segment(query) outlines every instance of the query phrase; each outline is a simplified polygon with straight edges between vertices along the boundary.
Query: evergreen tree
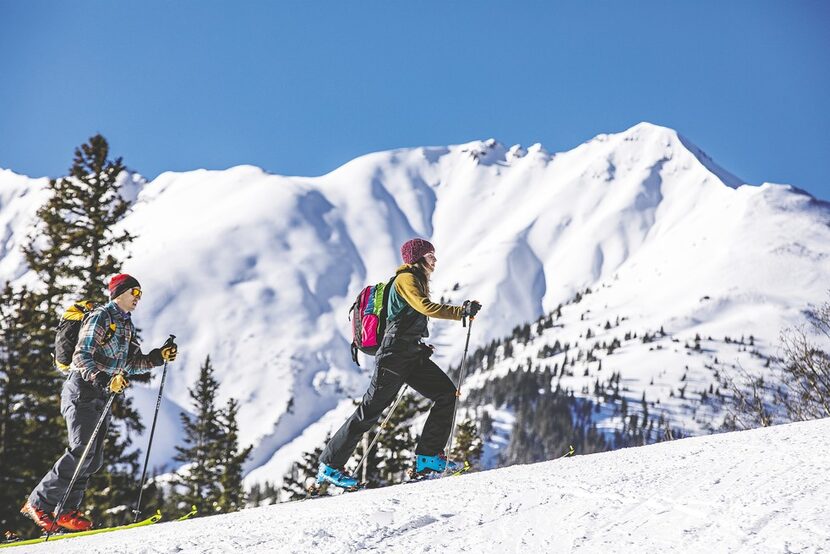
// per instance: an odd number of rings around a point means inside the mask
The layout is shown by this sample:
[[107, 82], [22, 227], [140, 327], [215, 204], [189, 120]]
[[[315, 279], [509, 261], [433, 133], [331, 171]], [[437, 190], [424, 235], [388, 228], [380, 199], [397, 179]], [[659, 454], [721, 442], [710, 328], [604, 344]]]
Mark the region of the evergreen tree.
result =
[[[283, 477], [283, 481], [278, 500], [290, 501], [302, 499], [309, 497], [308, 487], [316, 476], [319, 465], [319, 458], [323, 451], [323, 447], [319, 446], [312, 451], [303, 453], [301, 460], [293, 463], [291, 468], [287, 474]], [[327, 435], [326, 441], [327, 443], [329, 438]]]
[[105, 277], [118, 272], [120, 265], [119, 255], [126, 255], [125, 249], [134, 238], [126, 231], [115, 232], [116, 226], [127, 214], [131, 204], [120, 194], [126, 169], [121, 158], [109, 160], [109, 143], [99, 134], [75, 150], [74, 160], [68, 177], [49, 181], [50, 194], [48, 202], [37, 211], [40, 222], [35, 229], [37, 234], [24, 249], [29, 267], [43, 277], [50, 297], [64, 302], [66, 294], [80, 292], [81, 297], [98, 303], [105, 300], [103, 289]]
[[492, 436], [493, 432], [493, 419], [488, 410], [483, 410], [480, 419], [479, 423], [480, 433], [483, 439], [488, 439]]
[[34, 532], [29, 525], [22, 525], [17, 512], [34, 485], [49, 469], [60, 454], [66, 442], [66, 426], [60, 414], [60, 379], [48, 356], [52, 347], [45, 342], [48, 327], [46, 319], [40, 310], [43, 296], [25, 288], [15, 290], [7, 284], [0, 295], [0, 469], [0, 525], [23, 536]]
[[218, 504], [218, 510], [224, 513], [240, 510], [245, 506], [246, 496], [242, 481], [243, 477], [243, 466], [250, 454], [252, 446], [240, 450], [239, 444], [237, 416], [238, 412], [238, 402], [234, 399], [229, 399], [226, 408], [221, 415], [221, 421], [223, 428], [223, 439], [221, 449], [222, 457], [221, 461], [222, 471], [219, 483], [222, 489]]
[[[553, 389], [544, 385], [550, 381], [550, 377], [543, 372], [514, 371], [504, 376], [488, 380], [481, 388], [468, 390], [466, 402], [468, 406], [492, 405], [499, 408], [508, 408], [516, 415], [508, 445], [500, 456], [499, 464], [530, 463], [559, 457], [568, 452], [570, 445], [574, 445], [581, 454], [606, 450], [608, 446], [592, 421], [594, 403], [573, 397], [572, 393], [561, 389], [558, 385]], [[492, 421], [487, 425], [492, 428]]]
[[242, 466], [250, 454], [251, 446], [240, 450], [238, 443], [238, 402], [230, 398], [224, 411], [216, 407], [218, 383], [213, 376], [214, 369], [208, 355], [200, 370], [198, 381], [190, 391], [195, 416], [182, 412], [180, 416], [185, 433], [185, 446], [177, 446], [175, 460], [187, 465], [174, 479], [174, 492], [171, 502], [179, 508], [188, 508], [195, 504], [200, 515], [237, 511], [245, 506], [246, 496], [242, 483]]
[[453, 448], [449, 458], [458, 461], [466, 461], [474, 468], [478, 467], [483, 451], [483, 440], [475, 423], [471, 418], [467, 418], [459, 424], [458, 423], [453, 442]]
[[280, 489], [267, 480], [265, 483], [253, 485], [247, 495], [247, 507], [255, 507], [274, 504], [279, 502], [280, 493]]
[[189, 391], [195, 416], [182, 412], [180, 416], [185, 435], [185, 446], [176, 446], [177, 453], [174, 459], [186, 465], [174, 480], [175, 492], [172, 499], [180, 508], [195, 505], [200, 515], [206, 515], [217, 512], [222, 490], [220, 486], [222, 450], [224, 435], [218, 411], [215, 405], [218, 383], [213, 376], [214, 371], [208, 355], [200, 369], [198, 381]]

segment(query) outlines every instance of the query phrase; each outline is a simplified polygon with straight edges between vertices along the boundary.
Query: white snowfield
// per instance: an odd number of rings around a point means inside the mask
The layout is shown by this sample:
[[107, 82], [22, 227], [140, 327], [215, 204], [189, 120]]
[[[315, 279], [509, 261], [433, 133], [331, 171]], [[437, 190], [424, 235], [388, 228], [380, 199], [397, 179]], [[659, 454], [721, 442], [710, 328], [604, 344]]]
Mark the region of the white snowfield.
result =
[[797, 552], [802, 553], [830, 551], [830, 444], [830, 419], [763, 429], [685, 439], [643, 447], [482, 472], [444, 480], [389, 487], [333, 497], [246, 510], [241, 512], [32, 547], [30, 551], [99, 553], [240, 552], [319, 553], [376, 552], [391, 553], [448, 552], [493, 553], [618, 552], [657, 553], [682, 552]]

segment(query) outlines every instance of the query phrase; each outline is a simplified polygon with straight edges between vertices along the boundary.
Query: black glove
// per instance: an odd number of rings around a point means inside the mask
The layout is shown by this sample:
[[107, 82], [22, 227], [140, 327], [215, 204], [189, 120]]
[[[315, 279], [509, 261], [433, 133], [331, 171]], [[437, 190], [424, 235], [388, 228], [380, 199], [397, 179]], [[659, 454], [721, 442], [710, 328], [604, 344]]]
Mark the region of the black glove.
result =
[[482, 306], [478, 301], [472, 300], [472, 301], [468, 300], [463, 303], [462, 308], [462, 317], [469, 317], [474, 318], [480, 310]]
[[435, 349], [433, 345], [429, 344], [420, 343], [419, 342], [422, 353], [427, 357], [431, 357], [433, 354]]
[[177, 354], [177, 345], [174, 341], [175, 337], [171, 335], [165, 343], [160, 348], [156, 348], [150, 351], [149, 356], [154, 365], [159, 366], [166, 362], [175, 361]]
[[110, 379], [113, 376], [105, 371], [99, 371], [93, 376], [92, 383], [99, 388], [103, 390], [107, 390], [109, 385]]
[[177, 345], [175, 342], [175, 337], [171, 335], [161, 348], [160, 351], [161, 356], [164, 361], [168, 362], [175, 361], [177, 354]]

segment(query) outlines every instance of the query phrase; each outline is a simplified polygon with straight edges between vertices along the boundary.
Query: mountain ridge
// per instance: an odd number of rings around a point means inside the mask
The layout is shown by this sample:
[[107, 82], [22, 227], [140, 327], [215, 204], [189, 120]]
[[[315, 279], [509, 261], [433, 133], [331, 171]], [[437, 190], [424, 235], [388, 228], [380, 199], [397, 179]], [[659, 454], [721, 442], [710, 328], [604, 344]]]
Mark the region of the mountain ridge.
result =
[[[124, 269], [138, 275], [147, 293], [136, 315], [148, 346], [174, 332], [181, 340], [179, 368], [168, 377], [165, 396], [183, 407], [200, 362], [210, 353], [221, 382], [220, 398], [240, 398], [242, 442], [256, 444], [251, 471], [303, 436], [309, 426], [319, 430], [299, 442], [321, 442], [326, 432], [317, 421], [336, 421], [369, 377], [350, 362], [347, 312], [354, 295], [367, 283], [384, 281], [398, 264], [399, 245], [416, 234], [436, 243], [439, 264], [432, 283], [433, 296], [457, 303], [475, 297], [486, 306], [472, 331], [474, 346], [509, 334], [516, 325], [539, 318], [587, 287], [600, 291], [590, 299], [593, 313], [625, 311], [640, 329], [666, 326], [676, 333], [697, 329], [717, 337], [743, 329], [772, 345], [781, 327], [801, 321], [804, 305], [820, 300], [830, 269], [830, 230], [828, 205], [780, 185], [728, 185], [741, 181], [713, 163], [703, 164], [702, 152], [671, 129], [643, 123], [619, 134], [599, 136], [568, 151], [550, 154], [542, 147], [508, 148], [492, 139], [445, 147], [421, 147], [366, 154], [318, 178], [274, 175], [254, 166], [163, 173], [148, 183], [133, 175], [129, 181], [137, 203], [123, 225], [138, 236]], [[6, 228], [0, 278], [25, 280], [21, 257], [15, 253], [37, 208], [37, 196], [20, 192], [29, 181], [15, 179], [16, 185], [0, 187], [0, 229]], [[432, 323], [438, 363], [445, 367], [459, 360], [465, 331], [459, 325], [438, 321]], [[154, 453], [154, 463], [165, 464], [165, 452]]]

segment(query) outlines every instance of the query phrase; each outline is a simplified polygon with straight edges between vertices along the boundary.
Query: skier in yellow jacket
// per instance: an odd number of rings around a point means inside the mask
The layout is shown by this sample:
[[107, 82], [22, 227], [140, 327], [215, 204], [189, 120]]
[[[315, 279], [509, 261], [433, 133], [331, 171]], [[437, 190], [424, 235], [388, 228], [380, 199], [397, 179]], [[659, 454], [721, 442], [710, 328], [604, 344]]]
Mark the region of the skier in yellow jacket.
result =
[[397, 269], [393, 287], [389, 294], [387, 322], [383, 337], [376, 355], [376, 367], [368, 389], [356, 410], [333, 436], [321, 455], [317, 483], [326, 481], [347, 489], [357, 485], [357, 479], [343, 472], [344, 466], [352, 454], [361, 436], [375, 424], [384, 410], [393, 402], [402, 386], [406, 384], [422, 395], [434, 402], [416, 448], [415, 472], [422, 474], [455, 469], [457, 464], [445, 458], [443, 451], [450, 433], [456, 398], [456, 389], [449, 377], [430, 359], [433, 350], [421, 341], [428, 336], [428, 317], [455, 320], [474, 316], [482, 306], [476, 301], [465, 301], [461, 307], [432, 302], [429, 297], [429, 279], [437, 264], [434, 246], [426, 240], [415, 238], [405, 243], [401, 248], [403, 264]]

